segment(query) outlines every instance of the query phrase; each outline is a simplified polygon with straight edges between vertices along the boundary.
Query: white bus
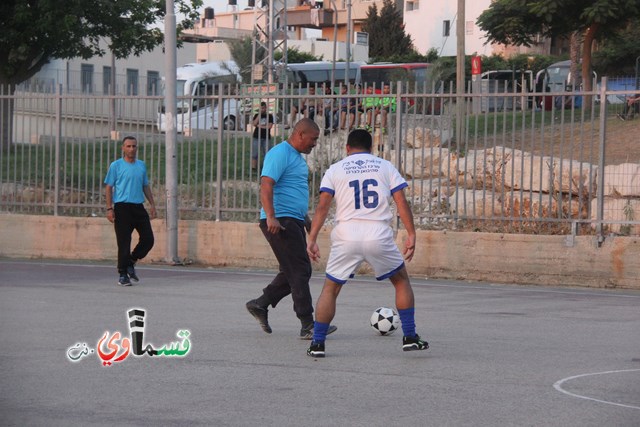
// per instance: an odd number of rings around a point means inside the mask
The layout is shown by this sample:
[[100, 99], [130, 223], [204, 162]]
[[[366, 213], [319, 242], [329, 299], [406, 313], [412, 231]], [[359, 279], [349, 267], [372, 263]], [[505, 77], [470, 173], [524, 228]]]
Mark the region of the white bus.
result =
[[[280, 83], [284, 83], [286, 73], [286, 81], [288, 85], [299, 86], [306, 89], [306, 85], [313, 86], [319, 86], [324, 83], [331, 84], [332, 71], [333, 69], [334, 86], [344, 83], [346, 70], [346, 62], [336, 62], [334, 67], [332, 62], [322, 61], [308, 61], [310, 62], [288, 64], [279, 77]], [[352, 84], [359, 83], [360, 79], [360, 67], [365, 63], [361, 62], [350, 62], [349, 67], [349, 82]]]
[[[177, 69], [177, 80], [176, 85], [177, 97], [176, 124], [178, 133], [191, 134], [192, 130], [199, 129], [205, 130], [216, 129], [220, 126], [218, 98], [220, 87], [224, 91], [223, 95], [228, 95], [235, 90], [236, 84], [240, 82], [239, 71], [238, 67], [234, 61], [218, 61], [212, 62], [187, 64]], [[225, 98], [222, 108], [222, 128], [228, 130], [235, 130], [242, 128], [241, 102], [234, 98]], [[165, 132], [167, 128], [166, 108], [163, 100], [159, 108], [157, 126], [159, 131]]]

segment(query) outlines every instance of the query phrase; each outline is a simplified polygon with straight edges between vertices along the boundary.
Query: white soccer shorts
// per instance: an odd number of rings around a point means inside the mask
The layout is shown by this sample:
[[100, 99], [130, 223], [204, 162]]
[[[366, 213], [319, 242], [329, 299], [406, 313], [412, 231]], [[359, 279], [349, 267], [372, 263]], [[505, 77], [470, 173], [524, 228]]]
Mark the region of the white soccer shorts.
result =
[[404, 266], [404, 260], [395, 242], [393, 229], [385, 222], [360, 220], [352, 220], [336, 225], [331, 234], [331, 248], [326, 270], [326, 276], [331, 280], [339, 284], [343, 284], [354, 275], [360, 265], [364, 260], [372, 266], [377, 280], [383, 280], [393, 275]]

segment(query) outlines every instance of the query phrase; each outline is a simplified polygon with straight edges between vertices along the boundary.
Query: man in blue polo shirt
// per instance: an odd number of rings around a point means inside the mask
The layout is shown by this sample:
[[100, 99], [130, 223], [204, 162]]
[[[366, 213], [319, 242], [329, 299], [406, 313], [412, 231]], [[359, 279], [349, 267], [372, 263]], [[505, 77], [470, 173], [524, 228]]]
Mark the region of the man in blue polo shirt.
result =
[[[118, 262], [117, 266], [119, 275], [118, 284], [122, 286], [131, 286], [131, 279], [137, 282], [139, 280], [134, 267], [136, 261], [145, 257], [154, 245], [154, 236], [150, 220], [156, 217], [155, 203], [150, 189], [145, 162], [137, 159], [137, 139], [131, 136], [126, 136], [123, 140], [122, 149], [123, 157], [111, 163], [104, 182], [106, 186], [106, 201], [107, 219], [114, 224], [118, 249]], [[139, 241], [135, 248], [131, 251], [132, 232], [135, 228], [139, 235]], [[143, 205], [145, 196], [150, 204], [150, 217]]]
[[[288, 140], [277, 145], [266, 153], [261, 175], [260, 198], [262, 206], [260, 217], [260, 228], [271, 247], [279, 264], [279, 272], [269, 285], [263, 289], [263, 295], [246, 303], [246, 308], [258, 321], [264, 332], [272, 333], [267, 317], [269, 304], [275, 308], [278, 302], [291, 293], [294, 310], [301, 323], [300, 339], [311, 339], [313, 334], [313, 307], [309, 284], [312, 271], [311, 262], [306, 250], [305, 222], [307, 218], [309, 194], [308, 177], [308, 166], [301, 154], [309, 154], [318, 142], [320, 130], [317, 124], [308, 117], [297, 122]], [[332, 326], [328, 333], [335, 331], [336, 327]]]

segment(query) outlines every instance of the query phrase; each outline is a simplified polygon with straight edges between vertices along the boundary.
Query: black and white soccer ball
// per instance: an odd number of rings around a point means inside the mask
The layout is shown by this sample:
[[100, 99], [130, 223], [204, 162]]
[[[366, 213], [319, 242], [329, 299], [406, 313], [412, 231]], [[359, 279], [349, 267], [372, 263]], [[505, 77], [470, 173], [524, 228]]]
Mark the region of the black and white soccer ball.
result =
[[371, 327], [380, 335], [389, 335], [391, 334], [400, 327], [400, 319], [396, 309], [385, 307], [378, 307], [372, 314], [370, 320]]

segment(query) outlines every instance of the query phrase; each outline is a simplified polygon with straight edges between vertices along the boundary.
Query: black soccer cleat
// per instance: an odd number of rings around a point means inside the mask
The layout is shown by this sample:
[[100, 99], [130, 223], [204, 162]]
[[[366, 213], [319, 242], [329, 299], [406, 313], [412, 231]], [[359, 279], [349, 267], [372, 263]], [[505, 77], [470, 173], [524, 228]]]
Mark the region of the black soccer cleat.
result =
[[323, 343], [317, 343], [312, 341], [311, 345], [310, 346], [307, 351], [307, 355], [311, 357], [318, 358], [324, 358], [325, 356], [325, 344]]
[[429, 343], [421, 339], [417, 333], [414, 337], [410, 337], [406, 336], [403, 337], [403, 351], [427, 350], [429, 347]]
[[268, 309], [259, 305], [256, 299], [246, 302], [246, 307], [250, 314], [257, 320], [261, 327], [263, 331], [270, 334], [272, 330], [268, 322]]

